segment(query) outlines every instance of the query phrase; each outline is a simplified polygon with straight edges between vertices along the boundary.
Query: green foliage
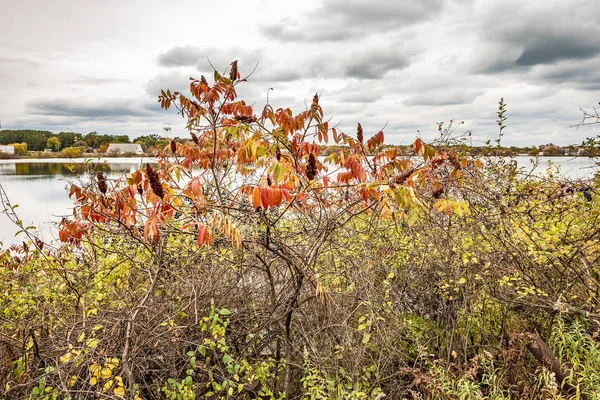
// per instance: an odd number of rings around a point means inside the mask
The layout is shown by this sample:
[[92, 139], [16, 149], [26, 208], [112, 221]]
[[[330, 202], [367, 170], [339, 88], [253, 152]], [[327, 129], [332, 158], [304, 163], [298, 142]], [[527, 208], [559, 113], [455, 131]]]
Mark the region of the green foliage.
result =
[[[61, 397], [58, 389], [54, 387], [46, 385], [46, 379], [41, 377], [39, 384], [31, 389], [31, 393], [28, 397], [28, 400], [53, 400], [66, 399], [63, 397]], [[53, 368], [49, 367], [47, 372], [53, 372]], [[70, 396], [66, 397], [70, 399]]]
[[579, 399], [583, 393], [590, 398], [600, 398], [600, 346], [588, 333], [589, 325], [589, 321], [579, 318], [567, 324], [562, 318], [557, 318], [553, 326], [552, 333], [549, 344], [552, 346], [562, 365], [568, 366], [571, 372], [567, 381], [576, 387], [579, 395], [574, 398]]
[[54, 134], [48, 131], [28, 130], [0, 130], [0, 144], [25, 143], [30, 151], [42, 151], [46, 148], [47, 140]]
[[133, 143], [139, 143], [142, 147], [145, 152], [150, 152], [153, 148], [162, 146], [163, 147], [169, 143], [163, 139], [165, 138], [156, 134], [152, 134], [150, 135], [143, 135], [138, 137], [133, 140]]
[[[268, 383], [274, 376], [274, 361], [264, 361], [253, 364], [244, 358], [238, 358], [231, 350], [226, 337], [231, 311], [223, 308], [216, 308], [211, 301], [210, 313], [201, 319], [199, 326], [201, 331], [206, 333], [203, 342], [195, 349], [187, 352], [189, 367], [183, 380], [178, 381], [170, 377], [162, 390], [170, 400], [196, 399], [196, 393], [201, 393], [205, 398], [224, 399], [250, 392], [258, 395], [262, 398], [276, 398], [268, 387]], [[194, 377], [203, 376], [202, 384], [194, 382]], [[253, 337], [247, 337], [249, 342]]]
[[376, 366], [365, 367], [362, 373], [357, 375], [349, 375], [341, 366], [335, 375], [328, 375], [319, 370], [307, 359], [305, 359], [302, 379], [301, 380], [305, 392], [301, 398], [308, 400], [334, 399], [341, 400], [375, 399], [384, 392], [378, 387], [374, 387], [371, 383]]
[[70, 131], [66, 132], [61, 132], [57, 135], [61, 143], [60, 148], [72, 147], [76, 141], [80, 139], [81, 135], [77, 133]]
[[[0, 130], [0, 144], [26, 143], [30, 151], [42, 151], [46, 148], [51, 148], [57, 152], [60, 148], [78, 147], [81, 143], [85, 143], [83, 146], [99, 149], [102, 144], [115, 143], [131, 143], [129, 137], [126, 135], [101, 134], [97, 132], [91, 132], [85, 135], [73, 132], [61, 132], [57, 134], [49, 131], [27, 130]], [[60, 144], [55, 142], [55, 138], [59, 138]], [[82, 142], [76, 145], [78, 141]]]
[[453, 376], [448, 372], [448, 369], [439, 364], [433, 364], [428, 371], [429, 376], [424, 379], [429, 390], [428, 399], [453, 399], [468, 400], [473, 399], [508, 400], [513, 398], [508, 391], [502, 389], [502, 378], [495, 366], [490, 354], [485, 352], [480, 355], [471, 361], [470, 369], [466, 371], [463, 375]]
[[53, 150], [53, 151], [57, 151], [60, 150], [61, 143], [60, 138], [56, 136], [51, 136], [47, 141], [47, 148], [49, 148]]

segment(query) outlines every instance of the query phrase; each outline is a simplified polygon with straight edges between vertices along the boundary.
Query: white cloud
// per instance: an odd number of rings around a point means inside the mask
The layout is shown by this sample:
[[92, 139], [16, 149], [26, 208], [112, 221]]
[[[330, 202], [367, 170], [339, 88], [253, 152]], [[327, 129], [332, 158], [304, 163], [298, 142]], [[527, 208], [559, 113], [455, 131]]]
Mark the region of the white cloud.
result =
[[275, 106], [291, 106], [296, 112], [307, 106], [316, 91], [321, 95], [323, 108], [330, 120], [352, 134], [359, 120], [368, 132], [374, 133], [387, 123], [386, 136], [393, 143], [412, 141], [419, 131], [424, 138], [434, 138], [436, 121], [465, 120], [464, 129], [483, 139], [496, 137], [495, 113], [500, 96], [508, 101], [508, 125], [504, 139], [507, 144], [573, 143], [582, 141], [591, 132], [569, 128], [580, 119], [579, 106], [592, 106], [600, 101], [600, 3], [594, 0], [507, 2], [458, 0], [421, 2], [370, 0], [314, 0], [287, 2], [272, 0], [237, 0], [210, 4], [189, 0], [144, 2], [138, 0], [94, 2], [0, 0], [0, 116], [4, 128], [97, 131], [135, 135], [159, 132], [164, 122], [174, 126], [174, 134], [185, 135], [181, 118], [171, 111], [158, 110], [156, 99], [160, 89], [186, 90], [190, 76], [211, 75], [206, 56], [222, 72], [237, 58], [243, 75], [258, 66], [255, 72], [237, 91], [260, 111], [267, 98]]

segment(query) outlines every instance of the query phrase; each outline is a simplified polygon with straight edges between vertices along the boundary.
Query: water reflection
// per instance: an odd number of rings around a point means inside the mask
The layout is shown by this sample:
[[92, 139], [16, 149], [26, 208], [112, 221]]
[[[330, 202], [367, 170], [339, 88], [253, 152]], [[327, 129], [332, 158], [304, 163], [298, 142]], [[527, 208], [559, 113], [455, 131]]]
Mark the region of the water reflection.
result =
[[129, 173], [139, 168], [139, 164], [125, 163], [90, 163], [86, 164], [70, 163], [50, 163], [33, 162], [29, 163], [0, 164], [0, 174], [10, 174], [30, 176], [39, 176], [56, 175], [73, 176], [88, 173], [96, 173], [101, 171], [107, 173]]
[[[149, 162], [154, 165], [156, 160], [135, 158], [120, 158], [116, 159], [101, 159], [88, 162], [84, 159], [72, 160], [63, 159], [35, 160], [0, 160], [0, 181], [12, 203], [20, 205], [16, 210], [25, 225], [33, 225], [38, 227], [41, 236], [47, 241], [55, 237], [54, 225], [64, 216], [72, 215], [72, 201], [68, 197], [66, 187], [69, 181], [79, 182], [83, 184], [90, 182], [90, 177], [101, 171], [113, 178], [132, 172]], [[587, 158], [551, 157], [540, 157], [535, 173], [542, 174], [549, 165], [560, 167], [562, 177], [572, 179], [590, 177], [597, 168], [594, 161]], [[13, 237], [19, 229], [1, 212], [0, 215], [0, 248], [24, 240], [24, 236]], [[534, 165], [531, 161], [534, 157], [516, 157], [514, 159], [520, 167], [524, 167], [528, 173]]]
[[[14, 210], [25, 226], [36, 226], [39, 233], [45, 240], [52, 240], [55, 236], [55, 224], [59, 222], [63, 216], [72, 215], [72, 200], [68, 198], [67, 191], [68, 182], [89, 183], [92, 176], [101, 171], [113, 178], [135, 171], [147, 162], [154, 164], [153, 160], [148, 160], [137, 158], [120, 158], [118, 159], [97, 160], [93, 163], [85, 160], [59, 160], [55, 159], [39, 161], [21, 160], [0, 160], [0, 181], [12, 204], [19, 206]], [[19, 230], [4, 213], [0, 213], [0, 241], [3, 247], [26, 240], [25, 235], [14, 236]]]

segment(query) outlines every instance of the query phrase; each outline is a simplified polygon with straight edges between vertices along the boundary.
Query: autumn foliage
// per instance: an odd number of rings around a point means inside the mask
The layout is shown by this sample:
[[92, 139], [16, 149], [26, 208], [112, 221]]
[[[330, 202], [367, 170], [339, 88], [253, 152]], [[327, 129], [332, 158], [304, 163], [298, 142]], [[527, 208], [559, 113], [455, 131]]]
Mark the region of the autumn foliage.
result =
[[[600, 318], [598, 222], [600, 218], [598, 180], [566, 183], [550, 175], [542, 180], [524, 176], [514, 164], [496, 159], [480, 160], [465, 156], [464, 147], [441, 140], [432, 145], [416, 137], [409, 155], [386, 145], [384, 131], [369, 132], [358, 122], [350, 134], [330, 124], [324, 113], [326, 101], [315, 94], [306, 110], [252, 106], [237, 96], [238, 85], [247, 84], [235, 61], [226, 73], [190, 80], [189, 95], [164, 89], [157, 99], [164, 110], [182, 115], [191, 139], [185, 142], [169, 141], [154, 160], [125, 176], [91, 172], [88, 181], [71, 182], [67, 190], [75, 205], [72, 215], [64, 217], [58, 227], [58, 247], [35, 238], [0, 254], [0, 398], [220, 399], [394, 399], [515, 398], [534, 399], [600, 393], [600, 347], [596, 342]], [[321, 145], [339, 144], [334, 153], [321, 156]]]

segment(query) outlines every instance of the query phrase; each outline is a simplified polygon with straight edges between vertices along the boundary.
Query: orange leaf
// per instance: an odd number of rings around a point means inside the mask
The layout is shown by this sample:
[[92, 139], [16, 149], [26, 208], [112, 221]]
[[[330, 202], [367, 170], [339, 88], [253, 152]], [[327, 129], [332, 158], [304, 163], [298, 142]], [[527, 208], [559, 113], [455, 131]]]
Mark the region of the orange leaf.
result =
[[417, 138], [414, 144], [415, 149], [418, 155], [422, 155], [424, 150], [423, 148], [424, 144], [422, 140], [419, 138]]
[[261, 202], [263, 209], [268, 209], [270, 205], [269, 200], [269, 193], [268, 189], [270, 188], [260, 188], [260, 192]]
[[348, 171], [346, 172], [340, 172], [337, 177], [338, 182], [349, 182], [352, 178], [352, 171]]
[[292, 197], [287, 189], [281, 189], [282, 195], [283, 198], [287, 201], [292, 201]]
[[200, 247], [203, 245], [206, 239], [207, 235], [207, 229], [206, 225], [203, 224], [199, 224], [198, 227], [198, 235], [197, 242]]
[[257, 186], [255, 186], [253, 190], [252, 195], [253, 207], [256, 209], [261, 206], [261, 197], [260, 188]]
[[271, 188], [271, 190], [273, 194], [273, 200], [272, 204], [275, 206], [279, 206], [281, 204], [282, 200], [282, 193], [281, 189], [277, 188]]

